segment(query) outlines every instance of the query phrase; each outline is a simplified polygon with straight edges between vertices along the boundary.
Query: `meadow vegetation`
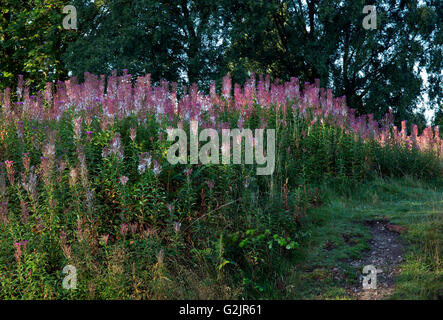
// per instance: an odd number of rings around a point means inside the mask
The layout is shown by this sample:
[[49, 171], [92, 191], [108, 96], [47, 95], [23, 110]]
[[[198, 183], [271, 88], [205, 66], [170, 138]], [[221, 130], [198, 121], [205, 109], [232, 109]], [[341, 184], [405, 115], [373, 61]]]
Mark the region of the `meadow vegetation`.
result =
[[[149, 75], [133, 79], [126, 71], [122, 76], [100, 77], [87, 73], [82, 84], [74, 79], [47, 85], [46, 90], [32, 97], [20, 76], [17, 92], [4, 91], [0, 97], [0, 299], [131, 299], [348, 298], [345, 285], [357, 281], [357, 271], [346, 265], [346, 259], [364, 254], [370, 236], [361, 221], [384, 217], [408, 228], [403, 238], [409, 244], [407, 257], [394, 298], [436, 298], [442, 288], [443, 224], [442, 141], [437, 127], [418, 132], [417, 126], [403, 122], [400, 129], [393, 125], [392, 113], [377, 122], [372, 115], [356, 116], [344, 97], [334, 98], [331, 90], [321, 89], [318, 83], [300, 85], [296, 77], [284, 83], [253, 75], [243, 86], [233, 85], [228, 74], [218, 91], [214, 82], [207, 95], [194, 86], [178, 90], [176, 84], [163, 81], [156, 85], [151, 84]], [[276, 160], [274, 174], [256, 176], [256, 165], [170, 164], [165, 157], [172, 142], [167, 140], [167, 128], [189, 128], [190, 119], [198, 121], [200, 128], [263, 128], [276, 130]], [[62, 289], [65, 265], [76, 266], [78, 279], [77, 290]], [[342, 239], [343, 232], [358, 236], [357, 245], [349, 246]], [[337, 247], [331, 254], [323, 250], [325, 242], [335, 240]], [[340, 266], [344, 276], [338, 280], [331, 276], [332, 269]]]

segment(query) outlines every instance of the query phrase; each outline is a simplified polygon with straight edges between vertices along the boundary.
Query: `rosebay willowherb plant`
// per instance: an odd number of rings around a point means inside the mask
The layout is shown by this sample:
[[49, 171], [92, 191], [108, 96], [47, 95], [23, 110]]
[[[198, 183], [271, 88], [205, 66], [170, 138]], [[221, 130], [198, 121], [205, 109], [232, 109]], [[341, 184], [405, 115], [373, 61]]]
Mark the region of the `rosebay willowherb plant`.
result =
[[[371, 115], [358, 117], [346, 106], [345, 98], [334, 98], [331, 90], [319, 88], [319, 84], [305, 84], [302, 90], [296, 77], [285, 83], [271, 83], [269, 77], [252, 77], [243, 86], [233, 85], [228, 74], [224, 79], [220, 94], [212, 83], [208, 96], [202, 93], [194, 84], [179, 96], [176, 84], [163, 81], [152, 87], [149, 75], [133, 80], [125, 71], [123, 76], [99, 77], [86, 73], [84, 83], [77, 83], [75, 78], [54, 85], [49, 83], [45, 91], [32, 96], [20, 80], [16, 94], [7, 89], [0, 96], [0, 298], [161, 298], [185, 296], [186, 287], [195, 285], [195, 278], [204, 277], [213, 283], [210, 297], [228, 297], [216, 286], [222, 280], [233, 285], [232, 297], [244, 294], [243, 289], [261, 290], [256, 280], [269, 273], [274, 263], [297, 248], [301, 238], [298, 229], [309, 207], [319, 205], [322, 199], [315, 187], [329, 180], [345, 184], [370, 178], [374, 175], [432, 177], [441, 175], [442, 143], [437, 128], [426, 128], [420, 136], [413, 125], [409, 136], [405, 121], [400, 131], [393, 125], [392, 113], [377, 122]], [[261, 165], [250, 161], [222, 161], [218, 164], [193, 162], [189, 150], [184, 150], [184, 161], [171, 162], [166, 159], [174, 142], [167, 139], [170, 129], [190, 130], [194, 122], [198, 130], [213, 129], [222, 136], [223, 129], [271, 129], [275, 131], [275, 157], [273, 174], [259, 176], [255, 174]], [[224, 156], [248, 160], [246, 152], [255, 140], [238, 138], [223, 149]], [[78, 278], [77, 289], [68, 291], [60, 285], [65, 265], [75, 266]], [[265, 138], [264, 154], [269, 149]]]

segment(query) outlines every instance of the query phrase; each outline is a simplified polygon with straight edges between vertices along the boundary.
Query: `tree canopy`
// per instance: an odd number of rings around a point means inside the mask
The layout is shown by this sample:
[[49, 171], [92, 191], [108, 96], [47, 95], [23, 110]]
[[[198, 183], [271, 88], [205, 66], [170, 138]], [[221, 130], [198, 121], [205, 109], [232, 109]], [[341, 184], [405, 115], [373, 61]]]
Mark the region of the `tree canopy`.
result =
[[[220, 80], [229, 71], [236, 81], [242, 82], [252, 72], [284, 80], [296, 75], [303, 81], [313, 82], [318, 78], [323, 86], [332, 88], [337, 96], [345, 95], [349, 105], [360, 113], [373, 113], [378, 119], [391, 108], [399, 119], [415, 119], [414, 111], [423, 93], [428, 95], [430, 105], [435, 108], [441, 105], [442, 94], [443, 6], [439, 0], [379, 0], [369, 2], [377, 8], [377, 25], [375, 30], [363, 28], [362, 22], [366, 15], [363, 11], [366, 0], [178, 0], [74, 0], [69, 3], [77, 7], [78, 31], [64, 30], [61, 25], [63, 17], [62, 8], [68, 2], [56, 0], [35, 0], [26, 2], [9, 0], [1, 0], [0, 5], [0, 36], [2, 53], [0, 57], [0, 87], [13, 86], [19, 74], [24, 74], [40, 88], [45, 81], [53, 81], [66, 78], [70, 74], [81, 77], [83, 73], [110, 74], [114, 69], [120, 72], [125, 69], [135, 76], [151, 72], [154, 82], [163, 79], [188, 84], [195, 82], [206, 87], [211, 79]], [[420, 72], [426, 72], [428, 81], [424, 84]]]
[[223, 64], [223, 56], [226, 39], [222, 35], [223, 22], [220, 18], [220, 11], [224, 9], [216, 2], [209, 0], [180, 1], [124, 0], [116, 0], [91, 2], [87, 0], [78, 0], [73, 2], [78, 9], [80, 34], [85, 35], [69, 45], [64, 57], [66, 64], [75, 75], [80, 75], [85, 72], [110, 74], [113, 70], [128, 69], [131, 74], [136, 75], [151, 73], [154, 80], [162, 78], [172, 81], [197, 82], [203, 82], [220, 75], [216, 72]]
[[62, 24], [63, 16], [62, 9], [68, 1], [52, 0], [33, 0], [29, 1], [9, 0], [0, 0], [0, 89], [10, 86], [14, 88], [19, 74], [23, 74], [29, 85], [37, 90], [43, 89], [46, 81], [53, 81], [66, 78], [69, 68], [61, 59], [69, 43], [76, 39], [76, 34], [63, 29]]
[[[231, 34], [232, 44], [229, 49], [228, 56], [233, 66], [232, 70], [253, 70], [283, 78], [298, 74], [306, 81], [313, 82], [315, 78], [321, 79], [322, 85], [332, 87], [337, 95], [346, 95], [348, 103], [360, 113], [373, 113], [380, 118], [390, 107], [394, 109], [400, 118], [409, 118], [423, 90], [428, 90], [431, 94], [431, 103], [436, 104], [442, 89], [442, 58], [441, 2], [433, 1], [425, 1], [419, 5], [417, 1], [372, 1], [377, 9], [377, 28], [373, 30], [365, 30], [362, 26], [364, 15], [361, 10], [367, 2], [356, 0], [352, 1], [314, 0], [308, 1], [251, 0], [242, 2], [231, 1], [232, 25]], [[428, 88], [423, 88], [420, 73], [423, 69], [427, 71], [430, 80]]]

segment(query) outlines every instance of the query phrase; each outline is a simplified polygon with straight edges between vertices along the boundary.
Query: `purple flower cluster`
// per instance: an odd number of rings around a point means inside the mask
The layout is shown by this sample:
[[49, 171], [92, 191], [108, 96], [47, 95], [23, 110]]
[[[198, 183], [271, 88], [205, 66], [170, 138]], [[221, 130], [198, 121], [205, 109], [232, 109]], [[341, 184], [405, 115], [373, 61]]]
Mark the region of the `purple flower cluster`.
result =
[[[159, 121], [176, 119], [199, 120], [202, 127], [212, 127], [217, 124], [220, 116], [227, 111], [236, 111], [239, 115], [237, 126], [242, 127], [254, 113], [257, 105], [266, 110], [273, 109], [278, 116], [277, 124], [285, 125], [288, 110], [292, 109], [312, 124], [326, 122], [343, 128], [348, 132], [358, 135], [364, 140], [373, 139], [381, 144], [397, 143], [421, 150], [432, 150], [441, 155], [443, 148], [443, 144], [439, 136], [438, 128], [427, 127], [420, 136], [416, 126], [412, 124], [412, 133], [408, 136], [406, 130], [406, 123], [402, 123], [401, 131], [394, 127], [392, 112], [388, 113], [381, 121], [376, 121], [371, 114], [358, 116], [346, 104], [346, 97], [334, 98], [332, 90], [320, 88], [320, 82], [300, 84], [299, 79], [294, 77], [289, 81], [282, 83], [277, 79], [272, 83], [269, 76], [256, 78], [253, 73], [243, 86], [233, 83], [229, 74], [223, 78], [221, 94], [216, 93], [215, 82], [212, 82], [208, 96], [201, 92], [196, 85], [183, 88], [183, 95], [177, 99], [177, 84], [163, 81], [157, 86], [151, 86], [151, 75], [139, 76], [135, 82], [131, 81], [131, 75], [124, 71], [122, 76], [113, 75], [107, 78], [86, 73], [84, 82], [79, 84], [75, 77], [55, 85], [48, 83], [46, 89], [35, 96], [29, 96], [29, 88], [24, 85], [23, 76], [19, 77], [17, 93], [22, 111], [19, 119], [15, 114], [11, 102], [10, 88], [5, 89], [2, 95], [2, 111], [5, 120], [20, 126], [17, 122], [27, 119], [46, 120], [59, 120], [64, 113], [72, 107], [85, 113], [86, 122], [90, 123], [92, 117], [102, 117], [101, 129], [105, 129], [116, 119], [120, 119], [135, 114], [140, 122], [144, 121], [153, 114]], [[103, 150], [103, 157], [113, 154], [123, 159], [119, 137], [115, 136], [110, 147]], [[73, 120], [74, 134], [79, 140], [81, 135], [82, 117]], [[131, 128], [130, 139], [135, 141], [137, 129]], [[260, 123], [263, 128], [267, 125], [267, 120], [263, 116]], [[87, 136], [92, 135], [92, 131], [86, 131]], [[22, 135], [20, 127], [17, 132]]]

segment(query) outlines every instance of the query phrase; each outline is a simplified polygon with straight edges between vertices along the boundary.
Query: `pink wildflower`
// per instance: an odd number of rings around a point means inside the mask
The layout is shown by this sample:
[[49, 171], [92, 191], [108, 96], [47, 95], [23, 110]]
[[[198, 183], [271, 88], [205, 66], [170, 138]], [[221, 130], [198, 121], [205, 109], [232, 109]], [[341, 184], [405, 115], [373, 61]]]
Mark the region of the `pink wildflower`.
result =
[[120, 160], [124, 160], [124, 155], [122, 149], [121, 142], [121, 138], [119, 133], [117, 133], [112, 140], [110, 144], [110, 147], [106, 148], [103, 149], [102, 154], [102, 158], [106, 158], [110, 156], [117, 156]]
[[77, 168], [71, 168], [70, 173], [69, 183], [71, 187], [75, 186], [77, 183], [79, 173]]
[[75, 140], [79, 141], [81, 136], [81, 132], [82, 118], [80, 117], [73, 119], [74, 127], [74, 136]]
[[181, 223], [179, 222], [175, 222], [174, 225], [174, 229], [175, 233], [178, 233], [179, 232], [181, 227]]
[[128, 225], [126, 223], [122, 223], [124, 224], [121, 224], [120, 230], [120, 234], [124, 237], [125, 237], [128, 231]]
[[162, 169], [160, 163], [156, 160], [154, 160], [153, 163], [153, 172], [155, 176], [157, 176], [161, 173]]
[[100, 241], [104, 244], [102, 245], [106, 246], [109, 238], [109, 234], [108, 234], [101, 236]]
[[136, 137], [136, 128], [134, 127], [133, 126], [130, 130], [130, 139], [133, 141], [135, 141]]
[[131, 223], [129, 226], [129, 227], [131, 231], [131, 233], [135, 234], [137, 232], [138, 224], [136, 221], [135, 223]]
[[8, 176], [8, 179], [11, 185], [14, 185], [15, 180], [14, 173], [15, 175], [14, 165], [13, 167], [14, 163], [13, 161], [6, 160], [5, 163]]
[[5, 225], [7, 225], [9, 222], [8, 216], [8, 212], [7, 208], [8, 202], [3, 202], [1, 203], [0, 204], [0, 216], [1, 222]]
[[22, 180], [22, 185], [25, 190], [26, 190], [33, 200], [36, 200], [37, 198], [37, 175], [34, 173], [32, 172], [26, 177], [24, 174]]
[[206, 181], [206, 182], [210, 191], [211, 190], [213, 189], [215, 185], [214, 181], [210, 180]]
[[137, 169], [139, 173], [139, 174], [143, 174], [145, 172], [146, 168], [150, 168], [151, 164], [152, 158], [149, 152], [145, 152], [139, 155], [139, 164]]
[[17, 262], [20, 263], [22, 254], [22, 247], [23, 245], [23, 250], [26, 250], [26, 246], [28, 242], [26, 239], [23, 243], [21, 242], [17, 242], [13, 244], [14, 246], [15, 251], [14, 256]]
[[188, 177], [192, 174], [193, 169], [192, 168], [188, 168], [184, 170], [184, 174]]
[[30, 162], [29, 153], [23, 153], [22, 155], [22, 159], [24, 167], [26, 172], [28, 172], [30, 168]]
[[21, 212], [21, 219], [23, 223], [27, 224], [28, 222], [29, 215], [29, 211], [28, 209], [25, 201], [21, 200], [20, 202]]
[[129, 180], [127, 176], [121, 176], [120, 178], [120, 182], [123, 186], [127, 184], [128, 180]]

